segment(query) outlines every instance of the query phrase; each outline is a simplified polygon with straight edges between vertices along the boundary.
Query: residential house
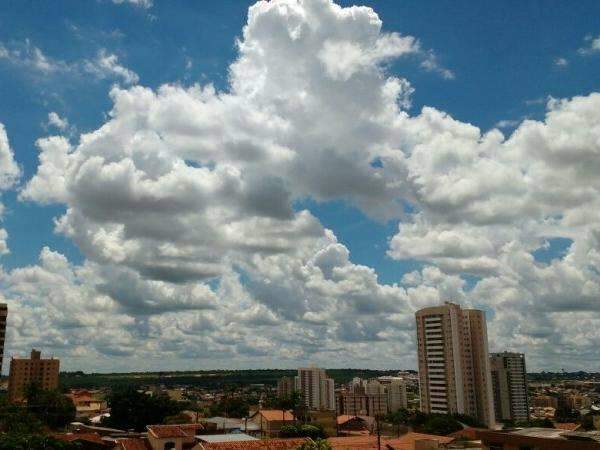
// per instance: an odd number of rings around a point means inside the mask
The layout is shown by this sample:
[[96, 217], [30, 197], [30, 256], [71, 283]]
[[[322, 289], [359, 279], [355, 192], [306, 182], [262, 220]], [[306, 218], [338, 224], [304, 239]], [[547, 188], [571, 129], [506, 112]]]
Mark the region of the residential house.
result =
[[148, 442], [152, 450], [182, 450], [194, 447], [197, 435], [203, 432], [204, 428], [201, 424], [181, 424], [177, 425], [147, 425], [148, 435]]
[[481, 430], [476, 433], [481, 440], [483, 450], [518, 450], [522, 449], [539, 450], [551, 449], [554, 450], [600, 450], [600, 433], [596, 432], [589, 432], [567, 431], [550, 428], [525, 428], [520, 430], [504, 431]]
[[257, 425], [260, 433], [260, 437], [265, 438], [270, 438], [279, 437], [280, 430], [285, 425], [292, 425], [295, 421], [295, 417], [290, 411], [276, 410], [266, 410], [262, 409], [255, 412], [248, 418], [248, 422]]

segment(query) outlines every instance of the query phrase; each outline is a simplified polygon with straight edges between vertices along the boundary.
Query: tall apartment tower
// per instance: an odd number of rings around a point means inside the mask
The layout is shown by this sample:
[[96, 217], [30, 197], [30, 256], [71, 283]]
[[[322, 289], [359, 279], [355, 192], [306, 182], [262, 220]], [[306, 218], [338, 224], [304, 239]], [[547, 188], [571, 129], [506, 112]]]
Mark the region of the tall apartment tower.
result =
[[28, 385], [34, 383], [44, 390], [49, 390], [58, 388], [59, 378], [59, 360], [54, 358], [42, 359], [40, 352], [32, 349], [30, 359], [11, 357], [8, 390], [8, 398], [10, 402], [19, 402], [23, 400], [24, 392], [24, 388]]
[[307, 408], [314, 410], [335, 410], [335, 404], [334, 383], [332, 379], [328, 378], [324, 369], [313, 367], [307, 368], [298, 368], [298, 374], [295, 378], [295, 384], [296, 390], [300, 392]]
[[511, 420], [515, 422], [525, 421], [529, 420], [529, 409], [527, 391], [526, 366], [524, 354], [520, 353], [503, 352], [490, 354], [490, 363], [493, 392], [495, 417], [496, 421], [506, 421]]
[[416, 314], [419, 374], [421, 410], [427, 413], [454, 413], [465, 414], [476, 418], [488, 427], [494, 427], [495, 421], [492, 387], [490, 372], [486, 321], [484, 311], [469, 309], [462, 310], [459, 305], [447, 302], [443, 305], [421, 309]]
[[6, 330], [7, 319], [8, 309], [7, 304], [3, 303], [0, 303], [0, 375], [2, 372], [3, 363], [4, 349], [5, 338]]
[[286, 398], [291, 397], [295, 390], [295, 377], [284, 377], [279, 379], [277, 383], [277, 396], [280, 398]]

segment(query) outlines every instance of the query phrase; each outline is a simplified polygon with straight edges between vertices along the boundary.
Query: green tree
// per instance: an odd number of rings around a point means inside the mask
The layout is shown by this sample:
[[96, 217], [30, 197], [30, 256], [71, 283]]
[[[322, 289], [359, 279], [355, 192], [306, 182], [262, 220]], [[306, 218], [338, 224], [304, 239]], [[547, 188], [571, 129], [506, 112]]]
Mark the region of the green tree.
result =
[[76, 409], [71, 399], [57, 390], [43, 390], [36, 384], [31, 384], [25, 388], [25, 397], [27, 404], [27, 408], [31, 414], [35, 415], [42, 423], [52, 429], [58, 429], [63, 428], [75, 419]]
[[209, 412], [211, 416], [222, 416], [234, 418], [243, 418], [248, 416], [250, 404], [248, 400], [242, 397], [234, 397], [232, 398], [225, 398], [219, 402], [210, 406]]
[[323, 439], [316, 439], [316, 440], [302, 444], [297, 450], [332, 450], [332, 448], [331, 444], [327, 441]]
[[423, 426], [424, 431], [429, 434], [443, 435], [447, 435], [454, 432], [462, 429], [462, 426], [456, 419], [449, 415], [431, 415], [427, 420]]
[[548, 418], [540, 419], [542, 418], [538, 419], [533, 419], [529, 421], [521, 422], [517, 422], [515, 425], [518, 427], [533, 427], [550, 428], [554, 428], [554, 425], [552, 421]]
[[82, 448], [78, 445], [59, 441], [48, 436], [44, 436], [35, 434], [27, 434], [10, 432], [0, 435], [0, 450], [74, 450]]
[[396, 411], [389, 413], [384, 417], [384, 421], [389, 423], [393, 425], [396, 429], [397, 435], [400, 436], [400, 427], [403, 425], [407, 425], [409, 424], [411, 413], [406, 409], [400, 409]]
[[288, 438], [299, 437], [307, 437], [313, 439], [322, 439], [326, 437], [324, 430], [320, 424], [303, 424], [301, 425], [285, 425], [281, 427], [280, 432], [280, 436]]
[[276, 407], [282, 410], [282, 415], [283, 417], [286, 411], [292, 411], [294, 416], [294, 420], [296, 420], [297, 415], [302, 403], [302, 397], [300, 391], [293, 391], [291, 395], [280, 398], [278, 398], [275, 404]]
[[123, 429], [133, 429], [140, 432], [145, 430], [146, 425], [163, 423], [166, 417], [173, 416], [181, 412], [181, 405], [177, 402], [172, 400], [166, 395], [151, 396], [139, 391], [133, 386], [122, 389], [115, 390], [108, 396], [107, 402], [111, 410], [111, 415], [103, 423], [108, 426]]

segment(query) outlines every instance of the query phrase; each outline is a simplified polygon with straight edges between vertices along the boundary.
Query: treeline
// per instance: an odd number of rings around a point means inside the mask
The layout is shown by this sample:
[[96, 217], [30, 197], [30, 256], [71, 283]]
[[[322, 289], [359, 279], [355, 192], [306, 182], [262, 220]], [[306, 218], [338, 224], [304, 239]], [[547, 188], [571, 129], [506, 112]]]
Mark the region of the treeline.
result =
[[546, 382], [562, 380], [574, 380], [579, 381], [600, 380], [600, 373], [596, 372], [587, 372], [583, 371], [571, 372], [547, 372], [543, 371], [538, 373], [528, 373], [527, 377], [529, 381], [537, 382], [541, 382], [546, 381]]
[[[110, 373], [106, 374], [96, 373], [87, 374], [80, 371], [76, 372], [64, 372], [60, 374], [60, 383], [65, 389], [74, 388], [91, 388], [108, 387], [114, 389], [131, 386], [158, 385], [163, 385], [168, 387], [186, 385], [209, 389], [217, 389], [227, 385], [232, 386], [245, 386], [253, 384], [264, 384], [273, 387], [281, 377], [296, 375], [297, 370], [269, 369], [260, 369], [258, 370], [227, 370], [193, 371], [156, 372], [130, 373]], [[328, 375], [337, 383], [348, 383], [353, 377], [369, 378], [387, 375], [396, 375], [397, 370], [342, 369], [327, 369]]]

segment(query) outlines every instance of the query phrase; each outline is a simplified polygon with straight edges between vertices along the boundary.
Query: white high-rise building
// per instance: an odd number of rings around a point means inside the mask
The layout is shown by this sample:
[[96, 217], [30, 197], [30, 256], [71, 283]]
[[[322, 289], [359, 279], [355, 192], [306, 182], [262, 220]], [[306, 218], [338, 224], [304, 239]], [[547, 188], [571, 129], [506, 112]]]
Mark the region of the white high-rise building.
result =
[[449, 303], [440, 306], [425, 308], [416, 312], [420, 395], [422, 411], [428, 413], [452, 413], [465, 414], [476, 418], [488, 427], [493, 427], [495, 422], [485, 312], [468, 308], [464, 310], [458, 305]]
[[324, 369], [313, 367], [307, 368], [298, 368], [298, 374], [295, 379], [296, 390], [300, 392], [305, 405], [310, 409], [315, 410], [335, 410], [335, 401], [334, 384], [333, 379], [328, 378]]

